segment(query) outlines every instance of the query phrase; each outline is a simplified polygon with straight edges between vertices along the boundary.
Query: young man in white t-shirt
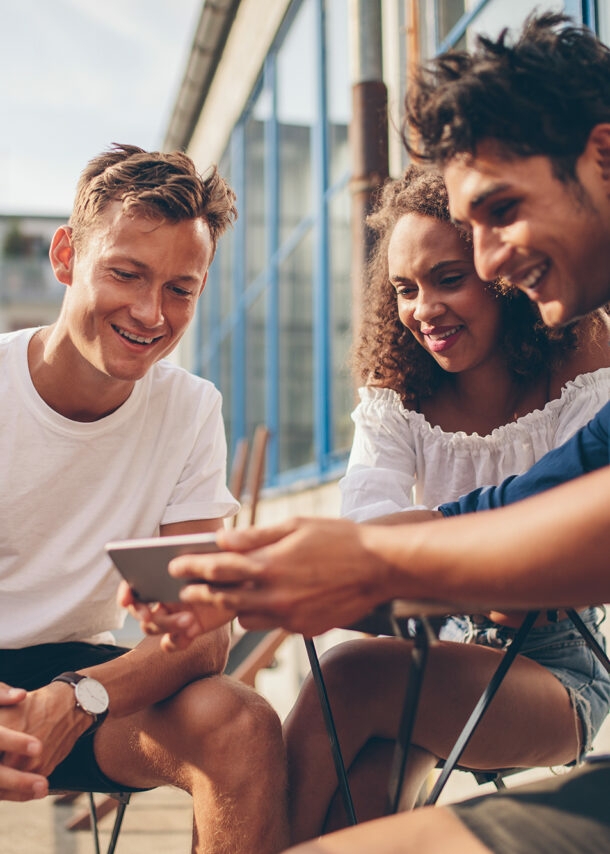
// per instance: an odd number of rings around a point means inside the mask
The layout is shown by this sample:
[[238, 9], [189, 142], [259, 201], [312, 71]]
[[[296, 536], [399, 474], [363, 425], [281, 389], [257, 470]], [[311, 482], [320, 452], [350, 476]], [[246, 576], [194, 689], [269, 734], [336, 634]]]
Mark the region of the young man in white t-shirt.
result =
[[229, 647], [228, 612], [219, 616], [209, 632], [186, 651], [171, 656], [149, 637], [130, 652], [114, 645], [110, 630], [121, 625], [124, 612], [115, 604], [119, 578], [103, 548], [109, 539], [215, 531], [239, 507], [225, 486], [226, 450], [219, 392], [211, 385], [162, 359], [174, 349], [194, 315], [218, 239], [236, 215], [233, 192], [213, 168], [204, 178], [184, 153], [149, 153], [132, 146], [116, 146], [90, 161], [79, 181], [73, 215], [53, 236], [49, 255], [55, 275], [67, 288], [57, 321], [49, 326], [0, 335], [1, 489], [0, 580], [0, 680], [19, 690], [0, 690], [0, 798], [19, 800], [43, 796], [49, 788], [87, 787], [109, 791], [172, 784], [192, 793], [194, 808], [193, 852], [239, 850], [274, 853], [286, 843], [284, 758], [278, 717], [257, 693], [222, 676]]

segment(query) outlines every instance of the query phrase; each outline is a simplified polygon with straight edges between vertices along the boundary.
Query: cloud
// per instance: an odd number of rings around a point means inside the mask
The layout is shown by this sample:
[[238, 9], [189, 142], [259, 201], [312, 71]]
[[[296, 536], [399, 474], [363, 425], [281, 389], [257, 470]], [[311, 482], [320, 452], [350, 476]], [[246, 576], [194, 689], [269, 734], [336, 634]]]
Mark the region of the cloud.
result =
[[[3, 25], [0, 29], [0, 73], [4, 82], [0, 94], [0, 123], [4, 131], [0, 145], [5, 164], [0, 164], [0, 211], [10, 213], [12, 204], [22, 208], [44, 198], [44, 211], [64, 209], [67, 198], [70, 205], [74, 180], [88, 159], [114, 141], [131, 142], [149, 148], [160, 145], [186, 61], [203, 0], [54, 0], [53, 4], [36, 0], [22, 0], [3, 6]], [[60, 191], [68, 183], [69, 193]]]

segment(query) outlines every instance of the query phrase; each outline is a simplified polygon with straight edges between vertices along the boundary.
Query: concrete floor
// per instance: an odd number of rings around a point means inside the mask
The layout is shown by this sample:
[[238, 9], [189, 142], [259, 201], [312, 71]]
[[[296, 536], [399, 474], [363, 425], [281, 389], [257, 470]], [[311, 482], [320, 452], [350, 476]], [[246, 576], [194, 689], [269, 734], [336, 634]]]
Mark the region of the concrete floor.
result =
[[[87, 796], [83, 795], [72, 805], [56, 806], [53, 796], [39, 801], [21, 804], [0, 803], [0, 851], [4, 854], [95, 854], [94, 841], [90, 831], [67, 831], [66, 824], [76, 813], [87, 806]], [[190, 853], [191, 825], [191, 798], [180, 791], [165, 787], [135, 795], [127, 808], [115, 854], [186, 854]], [[102, 853], [106, 850], [114, 819], [114, 812], [100, 821], [100, 844]]]

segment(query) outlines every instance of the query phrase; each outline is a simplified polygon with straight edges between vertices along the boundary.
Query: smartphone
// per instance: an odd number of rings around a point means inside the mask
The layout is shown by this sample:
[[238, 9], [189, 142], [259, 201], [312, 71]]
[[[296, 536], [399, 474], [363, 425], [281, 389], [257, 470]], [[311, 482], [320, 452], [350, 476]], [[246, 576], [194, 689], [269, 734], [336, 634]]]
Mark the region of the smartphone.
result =
[[128, 582], [135, 597], [142, 602], [178, 602], [180, 590], [189, 584], [197, 583], [197, 580], [172, 578], [168, 571], [168, 565], [173, 558], [180, 555], [219, 552], [215, 533], [202, 533], [171, 536], [114, 541], [106, 544], [105, 549], [123, 578]]

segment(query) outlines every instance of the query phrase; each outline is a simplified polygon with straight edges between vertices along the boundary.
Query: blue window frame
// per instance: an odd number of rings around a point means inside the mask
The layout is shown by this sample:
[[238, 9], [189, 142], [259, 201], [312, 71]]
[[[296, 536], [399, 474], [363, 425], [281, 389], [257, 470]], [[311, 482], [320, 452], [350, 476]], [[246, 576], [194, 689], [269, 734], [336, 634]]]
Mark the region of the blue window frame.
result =
[[350, 338], [350, 242], [347, 133], [349, 118], [349, 88], [346, 41], [348, 0], [295, 0], [265, 61], [263, 72], [235, 129], [219, 169], [235, 189], [240, 215], [231, 234], [221, 240], [198, 311], [195, 371], [213, 380], [223, 393], [225, 421], [230, 450], [241, 436], [251, 436], [256, 425], [265, 422], [271, 431], [267, 463], [267, 482], [275, 486], [306, 478], [319, 479], [332, 476], [345, 461], [351, 440], [352, 383], [346, 361]]
[[[433, 29], [433, 40], [439, 53], [456, 46], [462, 46], [469, 33], [481, 30], [493, 35], [493, 30], [508, 26], [516, 26], [528, 13], [541, 8], [539, 0], [522, 0], [517, 4], [512, 0], [476, 0], [470, 3], [464, 0], [436, 0], [433, 6], [433, 20], [427, 23], [428, 29]], [[598, 33], [597, 0], [563, 0], [563, 10], [575, 20], [588, 26]]]
[[[236, 190], [240, 215], [235, 227], [220, 243], [199, 308], [194, 370], [214, 381], [223, 393], [225, 420], [230, 451], [240, 437], [251, 436], [256, 425], [265, 422], [271, 431], [267, 468], [267, 484], [276, 485], [335, 477], [344, 465], [353, 434], [349, 414], [355, 403], [348, 361], [351, 338], [351, 242], [347, 132], [350, 110], [347, 47], [348, 0], [294, 0], [266, 60], [261, 74], [220, 162], [220, 170]], [[539, 4], [536, 0], [437, 0], [422, 6], [421, 41], [429, 53], [469, 44], [474, 33], [483, 30], [491, 34], [508, 24], [514, 26]], [[564, 0], [565, 11], [597, 31], [600, 13], [595, 0]]]

